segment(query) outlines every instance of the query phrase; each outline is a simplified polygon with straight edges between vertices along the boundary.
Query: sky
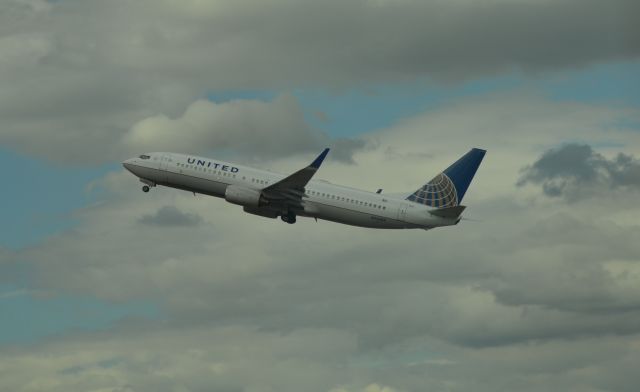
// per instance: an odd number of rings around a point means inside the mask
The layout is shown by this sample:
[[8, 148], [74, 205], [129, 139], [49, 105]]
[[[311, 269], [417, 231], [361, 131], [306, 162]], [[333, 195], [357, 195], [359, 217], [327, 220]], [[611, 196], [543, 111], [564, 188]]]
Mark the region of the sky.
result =
[[[0, 391], [181, 392], [282, 392], [543, 391], [635, 391], [640, 383], [640, 206], [640, 23], [640, 3], [633, 0], [423, 0], [180, 0], [1, 0], [0, 5], [0, 175], [3, 180], [0, 234]], [[418, 188], [474, 146], [489, 152], [465, 196], [465, 222], [437, 230], [373, 230], [302, 218], [294, 225], [246, 214], [223, 200], [160, 187], [146, 194], [119, 162], [144, 151], [169, 151], [203, 155], [288, 173], [304, 167], [326, 146], [333, 148], [316, 177], [363, 189], [405, 193]]]

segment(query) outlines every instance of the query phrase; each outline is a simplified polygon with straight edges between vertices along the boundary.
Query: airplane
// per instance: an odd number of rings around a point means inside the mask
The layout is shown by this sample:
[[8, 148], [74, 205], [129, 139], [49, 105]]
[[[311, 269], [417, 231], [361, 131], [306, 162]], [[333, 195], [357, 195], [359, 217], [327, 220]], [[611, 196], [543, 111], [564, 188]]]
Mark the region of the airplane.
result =
[[280, 217], [283, 222], [294, 224], [297, 216], [326, 220], [354, 226], [384, 229], [404, 229], [415, 228], [428, 230], [436, 227], [456, 225], [461, 219], [461, 215], [466, 207], [460, 204], [486, 152], [475, 147], [430, 181], [413, 192], [401, 194], [383, 194], [380, 188], [376, 193], [334, 184], [324, 180], [311, 180], [329, 152], [327, 147], [311, 164], [287, 176], [263, 170], [207, 158], [168, 152], [145, 153], [122, 162], [124, 168], [139, 178], [144, 185], [141, 190], [148, 192], [153, 187], [160, 185], [197, 193], [223, 198], [230, 203], [242, 206], [246, 213], [274, 219]]

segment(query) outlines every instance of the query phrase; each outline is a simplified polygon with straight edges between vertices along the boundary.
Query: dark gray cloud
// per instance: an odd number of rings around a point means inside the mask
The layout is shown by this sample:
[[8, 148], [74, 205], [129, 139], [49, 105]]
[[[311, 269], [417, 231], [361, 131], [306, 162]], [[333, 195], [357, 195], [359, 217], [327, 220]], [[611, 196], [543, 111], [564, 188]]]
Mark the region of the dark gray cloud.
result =
[[632, 155], [620, 153], [613, 159], [609, 159], [593, 150], [590, 145], [568, 144], [561, 147], [546, 151], [537, 161], [523, 170], [518, 186], [523, 186], [529, 183], [542, 186], [543, 192], [549, 197], [562, 197], [570, 201], [575, 201], [591, 197], [595, 194], [601, 194], [622, 190], [640, 190], [640, 161]]
[[157, 210], [156, 213], [144, 215], [138, 220], [139, 223], [156, 226], [197, 226], [203, 223], [203, 218], [197, 214], [180, 211], [176, 206], [164, 206]]
[[[273, 89], [279, 91], [310, 87], [340, 90], [367, 85], [421, 79], [459, 81], [520, 70], [533, 73], [549, 70], [568, 69], [599, 63], [637, 58], [640, 48], [640, 26], [632, 17], [640, 13], [640, 3], [634, 0], [496, 1], [397, 1], [393, 0], [317, 1], [286, 0], [237, 2], [227, 1], [85, 1], [6, 0], [0, 6], [0, 77], [4, 85], [0, 93], [0, 143], [36, 155], [67, 162], [99, 162], [123, 158], [122, 137], [146, 119], [177, 118], [194, 102], [214, 91]], [[257, 138], [272, 156], [283, 150], [296, 153], [311, 148], [307, 126], [301, 126], [290, 143], [275, 132], [272, 144], [265, 138]], [[233, 151], [253, 151], [252, 139], [222, 138]], [[242, 135], [247, 125], [234, 117], [233, 127]], [[190, 139], [187, 129], [181, 135]]]

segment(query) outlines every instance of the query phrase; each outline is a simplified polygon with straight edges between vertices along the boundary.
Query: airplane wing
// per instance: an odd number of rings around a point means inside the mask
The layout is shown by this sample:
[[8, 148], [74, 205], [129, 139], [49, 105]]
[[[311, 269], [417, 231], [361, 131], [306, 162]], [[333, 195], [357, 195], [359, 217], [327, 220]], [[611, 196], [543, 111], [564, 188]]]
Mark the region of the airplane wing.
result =
[[269, 186], [262, 189], [262, 195], [271, 202], [281, 203], [289, 207], [302, 208], [302, 199], [305, 195], [305, 187], [318, 169], [328, 153], [330, 149], [326, 148], [310, 165]]

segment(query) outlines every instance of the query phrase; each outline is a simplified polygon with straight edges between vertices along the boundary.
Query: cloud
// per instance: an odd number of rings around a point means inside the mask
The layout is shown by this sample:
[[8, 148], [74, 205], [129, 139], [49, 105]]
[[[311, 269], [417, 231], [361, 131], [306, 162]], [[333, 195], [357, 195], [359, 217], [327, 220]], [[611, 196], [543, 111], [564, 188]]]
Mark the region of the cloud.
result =
[[303, 112], [296, 98], [288, 94], [283, 94], [268, 102], [256, 100], [236, 100], [222, 103], [200, 100], [192, 103], [181, 117], [173, 119], [163, 115], [146, 118], [136, 124], [123, 136], [122, 143], [131, 154], [137, 151], [166, 151], [204, 154], [211, 151], [226, 152], [233, 151], [236, 156], [244, 156], [247, 160], [256, 161], [287, 155], [293, 152], [316, 152], [327, 146], [334, 147], [333, 158], [348, 163], [353, 163], [353, 154], [364, 147], [364, 141], [357, 139], [341, 138], [331, 139], [323, 133], [310, 127], [305, 121]]
[[192, 213], [184, 213], [174, 206], [164, 206], [157, 210], [156, 214], [146, 214], [139, 218], [138, 222], [148, 225], [159, 226], [178, 226], [193, 227], [202, 224], [203, 220], [199, 215]]
[[609, 159], [594, 151], [590, 145], [567, 144], [557, 148], [548, 150], [536, 161], [531, 165], [524, 168], [517, 184], [523, 186], [529, 183], [542, 186], [544, 194], [550, 197], [561, 197], [571, 202], [598, 195], [603, 196], [608, 193], [640, 189], [640, 162], [632, 155], [620, 153], [613, 159]]
[[355, 162], [353, 158], [354, 154], [359, 151], [367, 147], [367, 145], [365, 141], [361, 139], [341, 138], [337, 138], [333, 140], [332, 145], [331, 158], [339, 161], [347, 163], [354, 164]]
[[[216, 199], [160, 187], [148, 194], [140, 193], [137, 179], [122, 169], [94, 183], [106, 200], [75, 213], [79, 226], [10, 255], [29, 272], [28, 290], [94, 296], [107, 301], [154, 300], [167, 318], [134, 326], [124, 323], [97, 335], [70, 334], [2, 355], [7, 361], [0, 367], [37, 369], [0, 378], [9, 391], [26, 380], [50, 381], [66, 391], [74, 384], [95, 388], [120, 387], [134, 390], [199, 389], [361, 391], [373, 385], [398, 391], [433, 390], [501, 390], [506, 384], [517, 390], [579, 390], [586, 384], [614, 390], [637, 384], [637, 372], [624, 372], [637, 364], [640, 323], [637, 222], [617, 217], [638, 215], [636, 196], [622, 192], [606, 210], [593, 198], [569, 205], [536, 198], [538, 190], [514, 186], [525, 163], [536, 161], [547, 146], [560, 144], [580, 128], [581, 136], [596, 143], [606, 141], [636, 149], [637, 139], [631, 129], [611, 127], [632, 112], [625, 108], [553, 101], [520, 91], [513, 94], [489, 94], [435, 108], [364, 137], [365, 147], [354, 152], [359, 165], [343, 165], [328, 157], [318, 177], [370, 190], [385, 187], [385, 192], [414, 190], [473, 146], [487, 147], [488, 153], [466, 197], [468, 217], [482, 219], [481, 223], [464, 221], [456, 227], [430, 231], [375, 231], [302, 218], [293, 226], [243, 213], [241, 208]], [[196, 211], [205, 224], [194, 227], [140, 225], [140, 216], [157, 216], [169, 205], [180, 211]], [[283, 173], [307, 165], [313, 154], [264, 159]], [[160, 384], [148, 373], [169, 378]]]
[[[337, 165], [332, 154], [317, 176], [367, 189], [385, 188], [385, 192], [413, 190], [455, 160], [477, 142], [488, 138], [501, 141], [499, 145], [485, 146], [490, 150], [467, 196], [469, 213], [491, 218], [480, 224], [459, 225], [465, 233], [452, 237], [447, 229], [428, 233], [363, 231], [345, 226], [301, 220], [295, 232], [271, 220], [252, 217], [218, 199], [200, 197], [160, 187], [147, 196], [138, 191], [135, 178], [124, 171], [108, 176], [100, 185], [107, 188], [111, 201], [83, 213], [83, 230], [67, 232], [48, 243], [23, 252], [22, 257], [34, 261], [41, 286], [90, 294], [113, 301], [157, 295], [176, 319], [197, 323], [217, 314], [236, 322], [275, 328], [320, 326], [335, 328], [344, 317], [358, 330], [365, 345], [381, 346], [425, 332], [458, 342], [482, 342], [482, 337], [464, 338], [465, 330], [456, 335], [429, 319], [437, 303], [450, 304], [451, 313], [443, 313], [443, 318], [464, 318], [468, 308], [453, 306], [451, 297], [475, 299], [474, 286], [488, 293], [479, 304], [500, 313], [519, 315], [522, 306], [539, 306], [547, 310], [597, 313], [609, 307], [621, 310], [635, 307], [634, 293], [622, 275], [604, 267], [610, 264], [632, 272], [623, 262], [633, 260], [635, 228], [604, 223], [616, 209], [589, 211], [592, 220], [579, 219], [580, 209], [559, 216], [563, 206], [548, 206], [539, 217], [527, 203], [529, 192], [513, 186], [524, 162], [534, 160], [540, 152], [528, 150], [531, 144], [555, 143], [568, 135], [567, 129], [580, 127], [590, 137], [599, 138], [598, 130], [623, 114], [605, 108], [556, 102], [521, 96], [488, 96], [429, 111], [369, 137], [366, 141], [372, 147], [356, 152], [360, 166]], [[197, 211], [201, 221], [209, 222], [188, 233], [168, 224], [163, 227], [173, 233], [139, 228], [140, 219], [157, 223], [174, 222], [181, 211]], [[290, 172], [308, 163], [311, 154], [278, 161], [280, 172]], [[371, 328], [380, 305], [396, 311], [388, 323]], [[419, 302], [401, 303], [406, 295], [441, 299], [421, 310], [415, 308]], [[493, 344], [504, 331], [485, 327], [486, 344]], [[250, 249], [245, 245], [245, 220], [250, 220], [254, 237]], [[380, 297], [360, 298], [361, 291], [375, 284]], [[601, 332], [587, 324], [575, 328], [576, 334]], [[521, 329], [508, 340], [526, 340], [529, 332]], [[410, 317], [405, 330], [399, 330], [392, 321]], [[403, 158], [388, 162], [389, 151], [403, 151]], [[555, 284], [551, 287], [526, 280], [528, 275]], [[320, 244], [307, 238], [307, 230], [325, 238]], [[629, 134], [622, 130], [617, 135], [607, 131], [607, 137], [626, 138]], [[332, 305], [325, 311], [308, 311], [323, 303]], [[454, 287], [438, 287], [433, 281], [449, 282]], [[583, 270], [585, 274], [571, 278], [573, 269]], [[533, 335], [551, 337], [555, 332], [551, 330]], [[553, 252], [548, 248], [550, 241], [559, 241]], [[424, 285], [406, 282], [424, 278]], [[577, 239], [590, 238], [587, 246]], [[566, 112], [578, 113], [567, 119]], [[546, 132], [530, 132], [539, 127]], [[158, 239], [169, 235], [172, 241]], [[513, 114], [505, 119], [504, 110]], [[425, 257], [424, 246], [431, 249]]]
[[[409, 358], [403, 358], [399, 347], [365, 356], [359, 355], [356, 363], [345, 360], [358, 352], [354, 335], [341, 331], [322, 329], [306, 329], [288, 333], [278, 333], [238, 327], [162, 328], [151, 325], [140, 327], [121, 325], [111, 331], [63, 338], [33, 347], [0, 348], [0, 365], [4, 371], [0, 387], [11, 391], [46, 390], [51, 392], [74, 390], [138, 391], [212, 390], [221, 391], [284, 391], [336, 392], [405, 391], [438, 390], [446, 387], [457, 390], [494, 391], [505, 384], [526, 391], [544, 391], [557, 387], [566, 390], [599, 390], [632, 391], [639, 380], [634, 366], [640, 358], [637, 338], [610, 336], [599, 339], [586, 339], [468, 350], [460, 349], [434, 340], [414, 341]], [[415, 364], [415, 358], [432, 358], [436, 350], [438, 356], [446, 356], [455, 364], [434, 368], [430, 363]], [[505, 373], [496, 382], [496, 368]]]
[[[316, 148], [335, 146], [318, 177], [371, 190], [407, 191], [419, 187], [473, 146], [488, 148], [487, 156], [466, 197], [468, 216], [484, 218], [482, 223], [463, 222], [454, 228], [431, 231], [376, 231], [302, 219], [294, 226], [249, 215], [223, 201], [160, 187], [142, 195], [137, 179], [120, 169], [93, 184], [104, 189], [104, 201], [75, 212], [78, 226], [18, 251], [0, 251], [2, 283], [40, 292], [90, 296], [114, 302], [143, 298], [156, 302], [166, 319], [120, 323], [94, 335], [74, 331], [26, 346], [0, 347], [0, 390], [219, 391], [277, 391], [570, 390], [634, 390], [639, 381], [640, 343], [637, 196], [618, 191], [605, 209], [598, 197], [571, 204], [542, 201], [530, 187], [516, 187], [522, 166], [540, 160], [542, 150], [579, 138], [592, 145], [622, 145], [631, 152], [639, 148], [633, 127], [638, 109], [550, 100], [525, 90], [452, 101], [358, 139], [332, 139], [307, 124], [297, 99], [286, 93], [269, 100], [206, 101], [212, 91], [313, 88], [350, 89], [377, 83], [424, 80], [456, 82], [514, 72], [530, 75], [638, 57], [637, 1], [398, 1], [174, 1], [7, 1], [0, 3], [0, 144], [58, 161], [79, 163], [113, 161], [142, 150], [221, 151], [234, 160], [257, 160], [289, 173], [308, 163]], [[597, 185], [604, 179], [619, 189], [636, 187], [635, 157], [607, 158], [588, 150], [579, 169], [555, 172], [544, 165], [538, 186], [554, 176]]]
[[[60, 37], [87, 60], [105, 61], [107, 66], [201, 80], [215, 88], [257, 88], [316, 84], [341, 88], [367, 82], [404, 80], [424, 76], [448, 80], [457, 80], [501, 73], [515, 68], [533, 72], [583, 66], [591, 63], [637, 57], [640, 49], [636, 39], [639, 31], [632, 17], [639, 9], [633, 0], [618, 0], [603, 4], [596, 0], [572, 0], [559, 3], [546, 1], [475, 1], [461, 0], [448, 2], [380, 1], [358, 1], [347, 3], [336, 0], [322, 2], [279, 0], [269, 2], [253, 1], [240, 4], [226, 0], [208, 2], [186, 1], [178, 3], [173, 1], [147, 2], [122, 2], [118, 7], [94, 1], [81, 6], [65, 4], [54, 6], [51, 15], [54, 21], [67, 21], [74, 12], [84, 15], [87, 21], [72, 21], [70, 26], [55, 25], [66, 34], [81, 29], [97, 40], [97, 47], [82, 48], [83, 40], [72, 41], [67, 35]], [[99, 18], [104, 14], [119, 22], [117, 29]], [[152, 13], [146, 12], [151, 4], [156, 5]], [[590, 42], [580, 46], [575, 42]]]
[[[257, 144], [263, 142], [265, 154], [306, 151], [328, 141], [301, 121], [292, 102], [210, 104], [203, 100], [210, 92], [272, 89], [280, 91], [308, 88], [343, 90], [367, 85], [419, 80], [460, 81], [523, 70], [532, 74], [639, 57], [638, 25], [632, 17], [639, 12], [636, 0], [617, 0], [604, 3], [596, 0], [540, 1], [367, 1], [295, 1], [287, 0], [236, 2], [227, 0], [209, 1], [83, 1], [8, 0], [0, 5], [0, 77], [4, 83], [0, 95], [0, 143], [26, 153], [66, 163], [99, 163], [121, 159], [131, 146], [150, 145], [150, 128], [157, 127], [159, 146], [174, 142], [179, 148], [228, 146], [236, 152], [255, 153]], [[202, 111], [205, 123], [190, 124], [185, 121]], [[225, 129], [207, 129], [213, 120], [223, 122]], [[167, 130], [185, 124], [177, 136]], [[267, 138], [271, 126], [284, 126]], [[249, 122], [243, 122], [239, 113], [248, 113]], [[256, 123], [255, 116], [264, 116], [264, 124]], [[123, 138], [134, 144], [121, 145]], [[346, 162], [353, 160], [348, 155], [341, 158]], [[285, 135], [292, 141], [278, 140]]]
[[251, 100], [241, 100], [219, 103], [202, 100], [192, 103], [181, 117], [172, 120], [164, 115], [146, 118], [134, 125], [128, 133], [124, 135], [124, 143], [132, 150], [142, 150], [188, 152], [198, 152], [202, 153], [213, 150], [231, 150], [250, 155], [271, 155], [283, 154], [293, 151], [307, 151], [320, 145], [321, 135], [310, 128], [305, 122], [302, 111], [294, 97], [290, 95], [283, 95], [270, 102]]
[[396, 390], [390, 387], [385, 386], [381, 386], [375, 383], [369, 385], [364, 388], [352, 389], [346, 389], [342, 387], [332, 389], [328, 392], [396, 392]]
[[34, 350], [24, 349], [14, 350], [12, 356], [0, 348], [0, 364], [3, 370], [0, 386], [3, 390], [22, 391], [32, 390], [63, 391], [73, 390], [110, 391], [197, 391], [210, 390], [228, 392], [251, 390], [260, 391], [276, 389], [280, 391], [326, 391], [347, 378], [345, 371], [336, 369], [334, 363], [355, 348], [352, 336], [341, 331], [310, 329], [281, 334], [244, 328], [159, 328], [149, 325], [142, 327], [125, 325], [120, 328], [117, 335], [106, 333], [61, 339]]

